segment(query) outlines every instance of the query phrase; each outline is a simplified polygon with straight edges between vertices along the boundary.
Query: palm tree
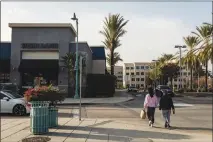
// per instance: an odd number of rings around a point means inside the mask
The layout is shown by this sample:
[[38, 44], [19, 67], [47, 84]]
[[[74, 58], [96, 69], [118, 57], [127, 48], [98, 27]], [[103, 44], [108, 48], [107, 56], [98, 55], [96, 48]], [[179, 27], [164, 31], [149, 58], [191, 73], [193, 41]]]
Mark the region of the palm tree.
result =
[[[118, 52], [114, 52], [114, 58], [113, 62], [114, 60], [114, 65], [116, 65], [119, 61], [123, 61], [121, 58], [119, 53]], [[111, 62], [111, 54], [107, 54], [107, 58], [106, 59], [109, 66], [110, 66]]]
[[198, 58], [196, 54], [194, 54], [194, 50], [197, 46], [199, 43], [199, 38], [194, 36], [188, 36], [183, 38], [186, 45], [189, 49], [188, 48], [188, 52], [185, 57], [184, 59], [183, 57], [183, 63], [189, 67], [190, 69], [190, 88], [192, 91], [193, 85], [192, 83], [193, 79], [193, 68], [194, 70], [197, 65], [198, 59]]
[[111, 75], [114, 75], [114, 52], [117, 47], [121, 46], [120, 41], [119, 39], [127, 32], [124, 28], [125, 26], [128, 22], [128, 20], [125, 20], [122, 15], [121, 17], [120, 14], [112, 14], [114, 15], [109, 14], [108, 17], [105, 17], [104, 25], [103, 29], [104, 30], [99, 32], [105, 37], [105, 40], [103, 42], [106, 48], [109, 49], [111, 57], [111, 61], [110, 65], [111, 69]]
[[[205, 88], [207, 92], [208, 88], [208, 62], [210, 59], [213, 66], [213, 51], [212, 42], [211, 38], [213, 33], [213, 27], [212, 25], [207, 23], [203, 23], [203, 25], [199, 27], [196, 27], [197, 32], [191, 32], [194, 34], [198, 37], [201, 43], [199, 50], [200, 50], [200, 51], [203, 55], [202, 54], [204, 61], [205, 59], [206, 74], [205, 79], [206, 77], [206, 84]], [[212, 66], [212, 70], [213, 72], [213, 68]], [[212, 84], [213, 86], [213, 81]]]

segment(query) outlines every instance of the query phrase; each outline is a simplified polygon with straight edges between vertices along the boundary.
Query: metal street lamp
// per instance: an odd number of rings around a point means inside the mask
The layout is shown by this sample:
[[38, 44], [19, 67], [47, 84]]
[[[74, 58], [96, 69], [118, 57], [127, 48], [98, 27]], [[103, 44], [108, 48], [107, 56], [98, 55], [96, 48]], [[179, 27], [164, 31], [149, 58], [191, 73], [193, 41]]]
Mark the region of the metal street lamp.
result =
[[179, 81], [178, 85], [179, 83], [178, 87], [179, 85], [179, 89], [182, 89], [182, 67], [181, 60], [182, 56], [181, 58], [182, 52], [182, 50], [180, 49], [185, 48], [187, 47], [184, 45], [182, 46], [178, 45], [174, 45], [176, 46], [174, 47], [179, 49], [179, 65], [180, 69], [179, 70], [180, 74]]
[[78, 72], [79, 68], [78, 61], [78, 19], [75, 14], [74, 12], [73, 18], [70, 18], [75, 21], [76, 21], [76, 30], [77, 28], [76, 33], [76, 60], [75, 64], [76, 76], [76, 87], [75, 94], [74, 98], [77, 99], [79, 99], [78, 88], [79, 88], [78, 85], [79, 85], [78, 82]]
[[160, 60], [153, 60], [151, 61], [155, 62], [155, 87], [156, 89], [157, 79], [157, 68], [156, 70], [157, 62]]

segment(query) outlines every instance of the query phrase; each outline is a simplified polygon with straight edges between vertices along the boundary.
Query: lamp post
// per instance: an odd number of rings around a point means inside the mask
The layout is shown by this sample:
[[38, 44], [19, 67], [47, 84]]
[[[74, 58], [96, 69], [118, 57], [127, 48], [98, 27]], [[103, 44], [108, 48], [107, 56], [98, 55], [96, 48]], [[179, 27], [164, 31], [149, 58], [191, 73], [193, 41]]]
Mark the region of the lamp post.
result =
[[81, 121], [81, 99], [82, 89], [81, 91], [82, 87], [82, 68], [83, 64], [82, 64], [84, 57], [80, 56], [80, 91], [79, 95], [80, 97], [79, 110], [79, 121]]
[[156, 89], [157, 79], [157, 68], [156, 70], [157, 62], [159, 60], [153, 60], [151, 61], [155, 62], [155, 86], [154, 86]]
[[76, 76], [76, 87], [75, 94], [74, 98], [77, 99], [79, 99], [78, 88], [79, 88], [78, 85], [79, 85], [78, 82], [78, 73], [79, 69], [78, 58], [78, 19], [75, 14], [74, 12], [73, 18], [70, 18], [75, 21], [76, 21], [76, 60], [75, 64]]
[[179, 70], [180, 74], [178, 86], [179, 86], [179, 89], [182, 89], [182, 67], [181, 60], [182, 56], [181, 58], [182, 52], [182, 50], [180, 49], [185, 48], [187, 47], [185, 45], [181, 46], [179, 45], [177, 45], [174, 47], [179, 49], [179, 65], [180, 69]]

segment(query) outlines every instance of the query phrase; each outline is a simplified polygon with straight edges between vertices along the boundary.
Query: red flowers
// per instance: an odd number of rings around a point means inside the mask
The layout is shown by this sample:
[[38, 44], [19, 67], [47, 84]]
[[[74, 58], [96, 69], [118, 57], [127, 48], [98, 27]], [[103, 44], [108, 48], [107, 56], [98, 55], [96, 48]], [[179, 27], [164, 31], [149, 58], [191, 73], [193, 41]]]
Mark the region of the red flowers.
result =
[[52, 87], [52, 85], [48, 86], [43, 86], [39, 87], [31, 88], [26, 91], [25, 91], [24, 95], [25, 99], [29, 102], [33, 96], [43, 95], [42, 94], [42, 92], [56, 92], [60, 91], [56, 88]]

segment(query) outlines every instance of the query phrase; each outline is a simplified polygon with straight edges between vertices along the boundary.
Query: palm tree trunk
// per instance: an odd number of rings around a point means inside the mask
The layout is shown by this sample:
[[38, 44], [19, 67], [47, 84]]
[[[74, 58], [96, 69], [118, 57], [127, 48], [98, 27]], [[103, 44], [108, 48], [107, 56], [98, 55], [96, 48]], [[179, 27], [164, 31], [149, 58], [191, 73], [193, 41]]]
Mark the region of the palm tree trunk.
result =
[[170, 76], [171, 88], [173, 88], [173, 78], [171, 77]]
[[193, 82], [192, 84], [193, 80], [192, 82], [193, 78], [193, 70], [191, 66], [190, 71], [190, 91], [192, 91], [193, 87]]
[[212, 74], [211, 78], [212, 82], [211, 88], [213, 88], [213, 61], [212, 64]]
[[111, 66], [111, 75], [114, 75], [114, 53], [113, 55], [114, 51], [113, 50], [110, 51], [111, 53], [110, 52], [111, 56], [111, 64], [110, 62]]
[[205, 90], [207, 93], [208, 89], [208, 59], [206, 62], [206, 69], [205, 82]]

